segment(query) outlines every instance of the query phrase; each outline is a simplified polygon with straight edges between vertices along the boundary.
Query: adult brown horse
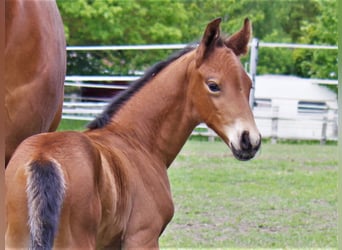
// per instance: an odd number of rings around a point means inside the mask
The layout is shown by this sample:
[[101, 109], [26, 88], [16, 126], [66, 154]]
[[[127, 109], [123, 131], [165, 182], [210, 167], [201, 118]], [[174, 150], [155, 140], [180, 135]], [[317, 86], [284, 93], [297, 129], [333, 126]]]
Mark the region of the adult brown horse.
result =
[[50, 131], [54, 131], [60, 122], [63, 101], [64, 87], [64, 80], [66, 69], [66, 56], [64, 30], [62, 21], [55, 1], [45, 0], [6, 0], [5, 4], [5, 22], [6, 26], [5, 49], [5, 134], [5, 153], [6, 165], [17, 146], [25, 139], [34, 134]]
[[37, 249], [63, 248], [74, 249], [158, 248], [158, 238], [172, 217], [174, 212], [167, 170], [197, 124], [203, 121], [220, 135], [223, 140], [231, 149], [236, 158], [240, 160], [250, 160], [259, 149], [261, 139], [248, 103], [251, 81], [238, 60], [240, 55], [246, 53], [251, 30], [249, 20], [245, 20], [243, 28], [227, 40], [220, 37], [220, 18], [208, 24], [198, 48], [190, 47], [167, 60], [157, 64], [130, 88], [115, 98], [102, 115], [89, 125], [89, 130], [82, 132], [56, 132], [37, 135], [29, 138], [21, 144], [11, 160], [6, 171], [6, 190], [11, 194], [6, 196], [7, 218], [6, 245], [7, 249], [18, 247]]

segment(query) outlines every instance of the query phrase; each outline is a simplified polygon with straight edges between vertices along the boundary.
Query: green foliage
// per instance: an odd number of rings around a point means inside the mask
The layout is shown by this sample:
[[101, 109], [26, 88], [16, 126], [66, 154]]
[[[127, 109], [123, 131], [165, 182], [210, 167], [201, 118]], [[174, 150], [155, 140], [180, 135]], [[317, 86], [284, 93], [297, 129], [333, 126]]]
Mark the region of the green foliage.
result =
[[[188, 43], [200, 40], [207, 22], [217, 17], [223, 17], [222, 28], [223, 33], [230, 34], [240, 28], [245, 17], [249, 17], [253, 25], [253, 35], [265, 42], [320, 44], [337, 45], [337, 23], [336, 0], [302, 0], [280, 1], [220, 0], [173, 0], [156, 1], [152, 0], [75, 0], [71, 1], [59, 0], [58, 5], [64, 21], [68, 45], [97, 45], [162, 44]], [[297, 50], [270, 48], [261, 48], [259, 52], [258, 73], [292, 74], [305, 77], [328, 78], [337, 79], [337, 50], [330, 51], [322, 50]], [[68, 74], [94, 74], [98, 75], [109, 74], [119, 75], [130, 74], [136, 70], [141, 71], [170, 54], [171, 51], [158, 50], [145, 52], [139, 51], [85, 52], [68, 52]], [[249, 60], [245, 58], [243, 62]]]
[[279, 74], [292, 75], [293, 73], [293, 68], [292, 51], [290, 50], [285, 49], [281, 48], [264, 48], [266, 49], [261, 49], [259, 50], [257, 71], [259, 75], [271, 73], [274, 74]]
[[[337, 60], [338, 52], [337, 50], [296, 50], [294, 53], [294, 63], [297, 75], [306, 77], [330, 79], [337, 79], [338, 75], [338, 64]], [[305, 22], [301, 29], [303, 34], [300, 38], [300, 42], [310, 44], [337, 45], [337, 1], [329, 0], [331, 1], [321, 0], [316, 0], [319, 5], [320, 15], [317, 16], [316, 22], [313, 23]], [[337, 87], [334, 86], [333, 90], [337, 91]]]
[[92, 1], [78, 0], [72, 1], [57, 1], [64, 21], [67, 37], [68, 45], [84, 45], [117, 44], [139, 44], [160, 43], [169, 42], [170, 40], [179, 42], [182, 37], [182, 25], [187, 18], [182, 2], [175, 2], [170, 0], [164, 1], [162, 6], [159, 1], [143, 1], [131, 0], [127, 1], [115, 0], [94, 0]]
[[[292, 55], [293, 51], [291, 50], [280, 48], [260, 48], [258, 54], [258, 63], [257, 70], [258, 74], [265, 74], [269, 73], [278, 74], [284, 74], [291, 75], [293, 70], [293, 64]], [[279, 31], [276, 30], [272, 33], [266, 36], [263, 41], [272, 42], [279, 42]], [[291, 42], [290, 38], [281, 38], [284, 40], [281, 42]]]
[[[145, 1], [131, 0], [127, 1], [115, 0], [96, 0], [92, 1], [78, 0], [72, 1], [58, 1], [59, 6], [65, 27], [68, 45], [104, 45], [113, 44], [117, 45], [130, 44], [180, 43], [183, 37], [183, 33], [186, 29], [187, 17], [183, 3], [169, 0], [162, 3], [161, 5], [159, 1]], [[95, 74], [99, 75], [106, 74], [127, 74], [131, 71], [144, 69], [145, 65], [150, 65], [157, 60], [152, 58], [146, 53], [140, 53], [129, 51], [118, 51], [114, 52], [74, 52], [68, 53], [68, 70], [67, 74]], [[168, 51], [157, 51], [157, 58], [166, 58]]]

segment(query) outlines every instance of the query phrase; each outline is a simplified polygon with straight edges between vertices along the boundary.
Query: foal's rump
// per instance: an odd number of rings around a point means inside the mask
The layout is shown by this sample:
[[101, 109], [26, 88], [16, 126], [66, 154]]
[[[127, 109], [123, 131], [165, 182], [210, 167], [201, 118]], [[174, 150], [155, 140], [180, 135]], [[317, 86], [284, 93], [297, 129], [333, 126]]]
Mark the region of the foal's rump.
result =
[[[17, 248], [48, 249], [54, 247], [84, 247], [88, 248], [95, 245], [95, 238], [86, 235], [93, 235], [100, 220], [100, 208], [97, 190], [96, 171], [99, 158], [97, 151], [90, 141], [83, 134], [75, 132], [60, 132], [58, 133], [47, 133], [33, 136], [24, 141], [18, 148], [10, 161], [6, 170], [6, 201], [7, 215], [6, 248]], [[64, 230], [57, 231], [60, 226]], [[78, 239], [81, 234], [84, 239]]]

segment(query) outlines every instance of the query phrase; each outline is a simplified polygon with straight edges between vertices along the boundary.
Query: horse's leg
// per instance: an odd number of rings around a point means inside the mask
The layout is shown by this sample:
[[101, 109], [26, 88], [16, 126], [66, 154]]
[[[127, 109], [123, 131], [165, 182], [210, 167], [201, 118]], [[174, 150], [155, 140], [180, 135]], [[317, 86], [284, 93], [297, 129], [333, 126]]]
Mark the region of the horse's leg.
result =
[[[93, 198], [91, 193], [89, 199], [85, 202], [81, 201], [84, 200], [76, 201], [67, 204], [62, 210], [62, 215], [60, 219], [60, 224], [58, 232], [53, 246], [57, 249], [96, 249], [96, 241], [97, 231], [99, 223], [100, 218], [99, 213], [99, 201], [94, 196]], [[77, 192], [73, 192], [73, 197], [78, 196]]]
[[59, 107], [57, 111], [53, 121], [51, 123], [48, 131], [51, 132], [55, 131], [58, 127], [61, 120], [62, 114], [63, 102], [62, 102]]
[[9, 161], [15, 149], [13, 146], [8, 143], [7, 145], [6, 143], [5, 156], [5, 168], [6, 168]]
[[[65, 198], [60, 219], [59, 229], [55, 240], [54, 247], [64, 249], [62, 248], [75, 249], [96, 249], [96, 239], [101, 219], [101, 203], [98, 191], [98, 181], [96, 176], [97, 162], [98, 158], [93, 155], [91, 151], [84, 149], [87, 147], [79, 141], [78, 148], [74, 145], [80, 157], [74, 159], [70, 158], [61, 160], [61, 164], [64, 168], [65, 176], [67, 176], [66, 191]], [[69, 150], [73, 150], [71, 147]]]
[[5, 248], [8, 249], [25, 248], [27, 249], [29, 245], [29, 239], [28, 216], [27, 202], [26, 191], [26, 187], [25, 172], [22, 168], [15, 173], [13, 180], [8, 180], [8, 178], [5, 179], [6, 183], [6, 225], [5, 244]]
[[159, 245], [158, 240], [159, 236], [150, 238], [149, 239], [140, 237], [143, 235], [146, 237], [146, 233], [142, 233], [141, 236], [139, 236], [138, 234], [132, 236], [124, 240], [123, 247], [123, 249], [128, 249], [126, 250], [133, 249], [142, 249], [140, 250], [147, 249], [145, 250], [154, 249], [159, 249]]
[[128, 227], [124, 237], [122, 245], [124, 249], [159, 249], [159, 245], [158, 240], [163, 228], [165, 227], [164, 223], [160, 216], [158, 216], [158, 212], [153, 210], [147, 210], [140, 206], [141, 211], [133, 211], [129, 222], [128, 223]]
[[[169, 185], [159, 185], [163, 177], [162, 177], [155, 182], [152, 180], [157, 180], [157, 175], [150, 175], [150, 180], [149, 185], [144, 184], [139, 178], [134, 178], [134, 171], [130, 176], [135, 182], [136, 190], [134, 190], [132, 199], [134, 201], [123, 240], [123, 248], [132, 249], [136, 248], [149, 249], [159, 249], [159, 238], [165, 228], [171, 219], [174, 213], [174, 205], [170, 194]], [[165, 172], [164, 178], [166, 178], [166, 174]], [[144, 176], [147, 178], [147, 174]]]

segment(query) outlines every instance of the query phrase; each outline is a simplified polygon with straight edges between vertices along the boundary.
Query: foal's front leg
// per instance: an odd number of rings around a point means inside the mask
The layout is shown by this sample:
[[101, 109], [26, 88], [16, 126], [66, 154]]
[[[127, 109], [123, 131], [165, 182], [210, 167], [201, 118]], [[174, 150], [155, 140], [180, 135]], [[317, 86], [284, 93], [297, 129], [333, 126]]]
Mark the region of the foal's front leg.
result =
[[[158, 219], [151, 219], [148, 223], [144, 223], [144, 225], [139, 223], [136, 224], [134, 223], [130, 223], [129, 227], [124, 237], [122, 244], [123, 249], [159, 249], [159, 242], [158, 244], [159, 237], [161, 233], [161, 228], [164, 228], [158, 223]], [[133, 224], [135, 224], [136, 228], [135, 229]]]
[[158, 238], [158, 236], [156, 240], [155, 238], [153, 239], [145, 240], [147, 239], [142, 239], [138, 236], [139, 237], [130, 237], [130, 238], [125, 240], [123, 244], [123, 249], [128, 249], [126, 250], [133, 249], [137, 249], [141, 250], [146, 249], [146, 250], [155, 249], [159, 249]]
[[145, 209], [136, 214], [132, 214], [130, 222], [128, 223], [128, 227], [123, 239], [122, 245], [123, 249], [159, 249], [159, 242], [158, 244], [159, 237], [162, 231], [165, 227], [164, 222], [161, 218], [161, 216], [156, 213], [151, 209], [148, 213]]

